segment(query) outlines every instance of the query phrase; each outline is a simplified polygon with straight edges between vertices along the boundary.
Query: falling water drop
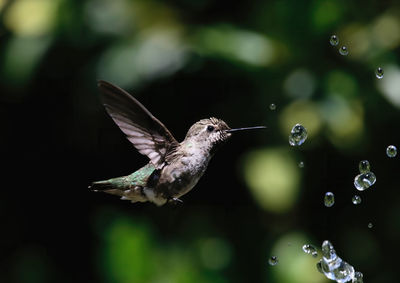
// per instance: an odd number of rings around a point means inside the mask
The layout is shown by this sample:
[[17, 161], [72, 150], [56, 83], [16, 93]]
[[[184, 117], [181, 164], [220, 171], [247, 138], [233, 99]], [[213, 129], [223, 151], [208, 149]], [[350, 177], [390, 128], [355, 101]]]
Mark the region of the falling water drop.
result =
[[278, 260], [277, 256], [271, 256], [268, 261], [269, 265], [274, 266], [277, 264], [278, 264]]
[[373, 228], [373, 224], [372, 223], [368, 223], [367, 227], [368, 225], [368, 228], [372, 229], [370, 228]]
[[339, 38], [335, 35], [332, 35], [330, 38], [330, 44], [333, 46], [337, 46], [339, 42]]
[[361, 161], [360, 161], [359, 165], [359, 169], [360, 173], [366, 173], [370, 171], [370, 164], [368, 160], [363, 160]]
[[367, 189], [373, 185], [376, 181], [376, 177], [374, 173], [369, 171], [370, 172], [362, 173], [360, 174], [355, 177], [354, 181], [354, 185], [357, 190], [362, 191], [366, 190]]
[[361, 197], [357, 195], [354, 195], [352, 198], [352, 203], [355, 205], [357, 205], [361, 203]]
[[300, 161], [298, 165], [300, 169], [301, 168], [304, 168], [304, 162], [302, 161]]
[[272, 111], [276, 109], [276, 105], [273, 103], [272, 102], [269, 106], [270, 110], [272, 110]]
[[334, 195], [332, 192], [327, 192], [324, 197], [324, 205], [327, 207], [331, 207], [333, 206], [335, 202]]
[[292, 129], [289, 136], [289, 144], [292, 146], [299, 146], [304, 143], [307, 137], [307, 132], [305, 128], [305, 127], [300, 124], [296, 124]]
[[378, 79], [382, 79], [384, 75], [384, 72], [382, 68], [380, 67], [379, 67], [375, 70], [375, 74]]
[[348, 50], [346, 46], [342, 46], [341, 48], [340, 46], [339, 53], [344, 56], [348, 55]]
[[389, 145], [386, 150], [386, 153], [388, 157], [392, 158], [396, 156], [397, 154], [397, 148], [393, 145]]

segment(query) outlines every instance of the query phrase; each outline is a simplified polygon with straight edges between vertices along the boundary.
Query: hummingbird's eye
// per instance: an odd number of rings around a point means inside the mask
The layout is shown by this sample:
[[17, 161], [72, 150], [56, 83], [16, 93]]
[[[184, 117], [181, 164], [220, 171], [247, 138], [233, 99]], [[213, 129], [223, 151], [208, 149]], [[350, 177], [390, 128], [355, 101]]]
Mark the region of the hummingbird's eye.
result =
[[211, 125], [208, 125], [207, 127], [207, 131], [210, 132], [214, 131], [215, 128]]

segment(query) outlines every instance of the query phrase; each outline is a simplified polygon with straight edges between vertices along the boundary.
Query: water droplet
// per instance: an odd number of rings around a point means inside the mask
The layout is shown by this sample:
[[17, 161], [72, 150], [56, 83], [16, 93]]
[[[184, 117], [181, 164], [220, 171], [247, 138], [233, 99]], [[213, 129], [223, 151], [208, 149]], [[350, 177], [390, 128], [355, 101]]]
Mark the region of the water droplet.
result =
[[304, 168], [304, 162], [302, 161], [300, 161], [298, 165], [300, 168]]
[[352, 203], [355, 205], [357, 205], [361, 203], [361, 197], [357, 195], [354, 195], [352, 198]]
[[273, 266], [277, 264], [278, 264], [279, 261], [278, 260], [277, 256], [271, 256], [268, 261], [269, 265]]
[[332, 35], [330, 38], [330, 44], [333, 46], [337, 46], [339, 42], [339, 38], [335, 35]]
[[360, 174], [355, 177], [354, 182], [355, 188], [360, 191], [364, 191], [365, 190], [372, 186], [376, 181], [376, 177], [374, 173], [369, 171], [370, 172], [362, 173]]
[[361, 161], [360, 161], [359, 165], [359, 169], [360, 173], [366, 173], [370, 171], [370, 164], [368, 160], [363, 160]]
[[372, 229], [370, 228], [373, 228], [373, 224], [372, 223], [368, 223], [367, 227], [368, 225], [368, 228]]
[[397, 148], [393, 145], [389, 145], [386, 150], [386, 153], [388, 157], [392, 158], [396, 156], [397, 154]]
[[335, 281], [341, 283], [348, 282], [354, 279], [355, 273], [354, 267], [349, 264], [341, 259], [336, 253], [333, 247], [333, 245], [327, 240], [322, 243], [322, 252], [323, 256], [321, 260], [317, 264], [316, 266], [319, 272], [323, 273], [327, 278]]
[[352, 281], [352, 283], [363, 283], [363, 274], [360, 272], [355, 272], [354, 277]]
[[273, 103], [269, 105], [270, 110], [272, 110], [272, 111], [276, 109], [276, 105]]
[[322, 254], [325, 259], [334, 260], [336, 257], [336, 250], [335, 252], [333, 245], [329, 242], [331, 241], [325, 240], [322, 245]]
[[380, 67], [378, 67], [375, 72], [375, 74], [378, 79], [382, 79], [384, 75], [384, 72], [382, 68]]
[[302, 248], [305, 253], [310, 254], [314, 257], [317, 257], [318, 255], [317, 249], [313, 246], [309, 244], [304, 244]]
[[339, 53], [344, 56], [348, 55], [348, 50], [346, 46], [342, 46], [341, 48], [340, 46]]
[[305, 128], [300, 124], [296, 124], [292, 129], [290, 134], [289, 137], [289, 144], [292, 146], [299, 146], [304, 143], [307, 137], [307, 132]]
[[324, 197], [324, 205], [327, 207], [332, 207], [334, 204], [335, 200], [334, 198], [334, 194], [331, 192], [327, 192]]

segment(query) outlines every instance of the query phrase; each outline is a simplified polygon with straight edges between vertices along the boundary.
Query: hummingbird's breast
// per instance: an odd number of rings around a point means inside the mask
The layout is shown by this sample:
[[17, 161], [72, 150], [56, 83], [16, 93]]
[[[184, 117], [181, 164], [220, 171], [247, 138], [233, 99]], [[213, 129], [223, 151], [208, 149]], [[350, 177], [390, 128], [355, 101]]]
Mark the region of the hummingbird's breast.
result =
[[173, 161], [168, 164], [162, 169], [162, 173], [158, 184], [160, 191], [167, 192], [168, 197], [179, 197], [190, 191], [197, 183], [205, 171], [211, 158], [210, 154], [201, 150], [190, 143], [189, 145], [182, 146], [178, 152], [174, 155]]

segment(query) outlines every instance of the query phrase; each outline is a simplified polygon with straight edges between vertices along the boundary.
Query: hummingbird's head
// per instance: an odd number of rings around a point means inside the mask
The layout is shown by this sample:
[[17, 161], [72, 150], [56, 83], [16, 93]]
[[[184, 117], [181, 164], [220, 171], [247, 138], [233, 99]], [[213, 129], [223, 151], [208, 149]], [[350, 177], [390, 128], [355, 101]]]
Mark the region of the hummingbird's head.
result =
[[208, 119], [203, 119], [195, 123], [189, 130], [185, 138], [184, 142], [191, 146], [194, 142], [197, 148], [201, 148], [213, 154], [218, 147], [218, 146], [230, 138], [233, 132], [248, 130], [259, 129], [265, 129], [265, 126], [258, 126], [254, 127], [238, 128], [232, 129], [222, 120], [213, 117]]
[[228, 131], [231, 128], [222, 120], [213, 117], [208, 119], [203, 119], [197, 122], [193, 125], [191, 127], [187, 133], [186, 138], [185, 136], [185, 141], [189, 141], [194, 142], [198, 144], [202, 144], [210, 150], [214, 149], [216, 147], [220, 144], [227, 140], [231, 135]]

